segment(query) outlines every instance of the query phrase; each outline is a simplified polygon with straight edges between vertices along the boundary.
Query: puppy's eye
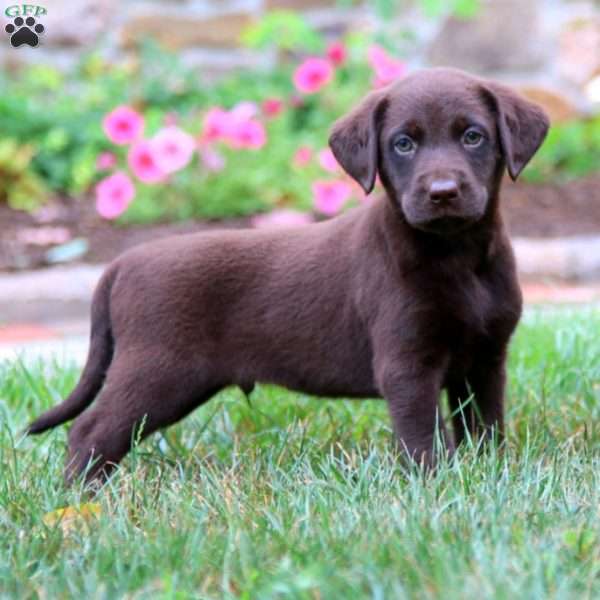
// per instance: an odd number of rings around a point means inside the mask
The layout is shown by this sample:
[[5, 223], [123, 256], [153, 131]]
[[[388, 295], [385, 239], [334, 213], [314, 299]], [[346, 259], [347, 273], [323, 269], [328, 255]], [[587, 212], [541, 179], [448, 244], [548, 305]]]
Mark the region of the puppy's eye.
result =
[[483, 134], [476, 130], [471, 128], [466, 131], [463, 136], [462, 141], [465, 146], [475, 147], [480, 145], [484, 139]]
[[415, 142], [407, 135], [401, 135], [394, 143], [394, 150], [399, 154], [404, 155], [412, 153], [415, 150], [416, 146]]

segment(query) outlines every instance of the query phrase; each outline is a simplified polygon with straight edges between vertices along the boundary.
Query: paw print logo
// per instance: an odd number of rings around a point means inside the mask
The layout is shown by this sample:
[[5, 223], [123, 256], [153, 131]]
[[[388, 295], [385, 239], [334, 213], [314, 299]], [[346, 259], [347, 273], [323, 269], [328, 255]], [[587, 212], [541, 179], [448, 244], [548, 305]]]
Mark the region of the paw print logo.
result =
[[39, 42], [39, 35], [44, 33], [45, 27], [41, 24], [37, 24], [34, 18], [30, 16], [25, 19], [19, 16], [13, 20], [13, 23], [6, 25], [5, 30], [10, 36], [10, 44], [15, 48], [25, 44], [35, 48]]

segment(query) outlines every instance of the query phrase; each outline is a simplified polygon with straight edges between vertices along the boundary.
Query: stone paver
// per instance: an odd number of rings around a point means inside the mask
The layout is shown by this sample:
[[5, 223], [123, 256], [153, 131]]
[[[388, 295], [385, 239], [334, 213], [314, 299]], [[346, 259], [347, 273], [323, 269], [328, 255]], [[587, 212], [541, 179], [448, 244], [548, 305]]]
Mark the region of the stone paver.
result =
[[74, 364], [81, 367], [85, 364], [88, 347], [88, 341], [87, 336], [83, 337], [77, 337], [65, 338], [54, 340], [43, 340], [31, 341], [27, 343], [11, 344], [0, 344], [0, 362], [20, 360], [26, 364], [35, 363], [39, 361], [46, 362], [50, 362], [54, 361], [58, 364]]
[[41, 323], [15, 323], [8, 325], [0, 326], [0, 361], [20, 359], [26, 362], [38, 360], [56, 360], [62, 363], [71, 361], [80, 366], [84, 364], [89, 343], [89, 324], [87, 320], [63, 321], [55, 322], [51, 327]]
[[596, 284], [578, 285], [572, 284], [542, 283], [528, 282], [522, 284], [524, 299], [526, 304], [577, 304], [600, 303], [600, 283]]
[[5, 344], [15, 344], [38, 340], [51, 339], [55, 338], [59, 335], [57, 331], [46, 326], [33, 323], [17, 323], [4, 326], [0, 326], [0, 345]]
[[600, 278], [600, 236], [573, 236], [575, 237], [550, 239], [516, 238], [512, 240], [520, 276], [524, 279], [540, 280], [544, 278], [550, 278], [562, 281], [598, 282]]
[[80, 319], [87, 319], [89, 312], [89, 304], [96, 285], [105, 267], [101, 265], [71, 265], [19, 273], [0, 274], [0, 327], [10, 324], [27, 323], [44, 324], [53, 328], [57, 321]]

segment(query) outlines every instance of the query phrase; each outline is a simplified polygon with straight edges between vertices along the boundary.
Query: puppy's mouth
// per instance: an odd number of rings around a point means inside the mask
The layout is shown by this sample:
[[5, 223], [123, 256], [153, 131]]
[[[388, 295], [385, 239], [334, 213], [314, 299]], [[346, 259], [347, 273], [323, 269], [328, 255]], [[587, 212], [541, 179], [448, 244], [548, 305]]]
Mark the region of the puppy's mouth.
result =
[[408, 224], [415, 229], [440, 236], [452, 236], [460, 234], [474, 226], [484, 217], [487, 204], [487, 190], [483, 189], [482, 198], [474, 194], [462, 195], [450, 198], [443, 202], [434, 202], [429, 195], [420, 190], [414, 195], [406, 191], [401, 197], [401, 209]]
[[429, 220], [412, 223], [412, 226], [422, 231], [439, 235], [452, 235], [460, 233], [470, 228], [476, 220], [472, 218], [468, 218], [457, 216], [441, 216]]

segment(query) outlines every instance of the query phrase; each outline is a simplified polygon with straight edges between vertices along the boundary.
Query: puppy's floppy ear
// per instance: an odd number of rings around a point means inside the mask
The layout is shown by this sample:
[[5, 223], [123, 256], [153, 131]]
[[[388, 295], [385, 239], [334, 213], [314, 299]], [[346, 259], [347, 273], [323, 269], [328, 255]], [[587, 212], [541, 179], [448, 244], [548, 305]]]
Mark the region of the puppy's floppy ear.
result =
[[550, 123], [548, 116], [539, 106], [527, 100], [508, 88], [495, 83], [489, 83], [484, 86], [484, 91], [496, 114], [497, 124], [500, 140], [508, 171], [514, 181], [538, 149], [546, 136]]
[[355, 108], [336, 122], [333, 127], [329, 140], [330, 147], [336, 159], [346, 172], [361, 185], [366, 194], [370, 193], [374, 186], [377, 173], [378, 155], [378, 124], [387, 104], [387, 93], [383, 90], [378, 90], [371, 93]]

